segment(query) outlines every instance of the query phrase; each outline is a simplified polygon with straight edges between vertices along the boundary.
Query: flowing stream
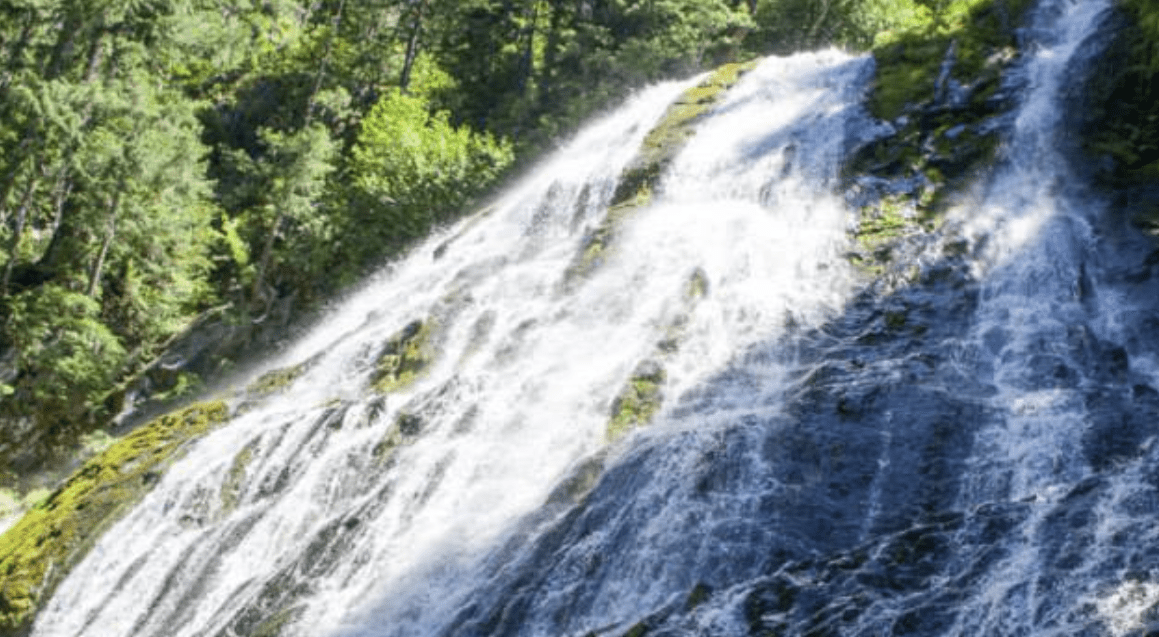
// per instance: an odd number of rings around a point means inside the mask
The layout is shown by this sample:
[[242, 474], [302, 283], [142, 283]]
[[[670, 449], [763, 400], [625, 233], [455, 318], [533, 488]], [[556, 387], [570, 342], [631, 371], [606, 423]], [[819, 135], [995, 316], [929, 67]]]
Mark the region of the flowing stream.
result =
[[[652, 87], [589, 127], [480, 213], [440, 233], [379, 274], [263, 371], [300, 366], [289, 387], [266, 398], [239, 399], [234, 420], [191, 447], [140, 505], [113, 527], [62, 584], [34, 625], [35, 637], [611, 635], [888, 634], [956, 635], [1143, 634], [1159, 603], [1159, 451], [1151, 449], [1159, 407], [1159, 344], [1149, 331], [1159, 291], [1136, 267], [1149, 248], [1107, 217], [1108, 205], [1086, 191], [1062, 154], [1061, 89], [1110, 0], [1042, 0], [1034, 11], [1018, 73], [1019, 107], [992, 175], [950, 214], [945, 235], [914, 268], [944, 267], [952, 277], [929, 277], [891, 291], [877, 290], [847, 260], [856, 213], [841, 194], [840, 165], [856, 145], [883, 133], [861, 105], [873, 74], [872, 59], [827, 51], [763, 60], [711, 110], [660, 179], [650, 202], [622, 217], [592, 271], [576, 277], [575, 264], [608, 212], [619, 178], [671, 103], [701, 78]], [[372, 387], [385, 343], [416, 331], [428, 337], [433, 360], [412, 383], [384, 393]], [[662, 399], [649, 427], [610, 437], [608, 427], [623, 396], [643, 376]], [[967, 243], [966, 255], [942, 264], [939, 250], [953, 237]]]

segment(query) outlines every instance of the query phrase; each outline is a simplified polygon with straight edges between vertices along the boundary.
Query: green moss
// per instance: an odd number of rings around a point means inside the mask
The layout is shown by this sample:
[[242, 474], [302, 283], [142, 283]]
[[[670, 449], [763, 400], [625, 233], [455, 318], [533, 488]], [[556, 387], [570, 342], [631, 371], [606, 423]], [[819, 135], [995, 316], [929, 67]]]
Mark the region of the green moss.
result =
[[613, 201], [613, 206], [636, 200], [641, 192], [654, 190], [657, 181], [685, 143], [693, 135], [697, 121], [710, 110], [745, 73], [755, 68], [757, 62], [727, 64], [717, 69], [701, 82], [683, 93], [669, 108], [656, 126], [646, 135], [638, 155], [621, 176]]
[[663, 396], [662, 389], [667, 378], [665, 369], [654, 361], [646, 361], [638, 367], [612, 404], [610, 419], [607, 429], [608, 440], [617, 440], [631, 430], [648, 424], [661, 407]]
[[879, 202], [862, 210], [860, 223], [851, 233], [857, 248], [847, 255], [851, 263], [868, 276], [877, 277], [884, 273], [893, 259], [893, 253], [900, 239], [921, 229], [916, 215], [907, 216], [905, 212], [913, 205], [912, 197], [905, 195], [896, 195], [884, 198]]
[[264, 374], [248, 386], [245, 390], [252, 395], [263, 396], [272, 394], [286, 388], [303, 374], [306, 368], [305, 362], [292, 366], [271, 371]]
[[379, 355], [375, 371], [371, 379], [371, 385], [376, 392], [385, 393], [405, 388], [419, 378], [427, 369], [433, 360], [433, 355], [431, 339], [432, 331], [429, 321], [413, 321], [396, 334], [390, 338]]
[[379, 462], [384, 462], [390, 459], [396, 449], [415, 440], [422, 431], [425, 424], [421, 416], [408, 412], [402, 412], [397, 415], [394, 421], [382, 439], [372, 450], [372, 454]]
[[560, 482], [548, 497], [546, 501], [552, 504], [574, 504], [580, 502], [595, 486], [603, 472], [605, 464], [605, 457], [600, 454], [585, 461]]
[[[1013, 105], [994, 99], [1003, 72], [1016, 57], [1016, 29], [1029, 5], [1029, 0], [955, 0], [942, 4], [927, 22], [878, 44], [874, 52], [877, 62], [877, 75], [868, 104], [875, 117], [893, 121], [894, 132], [858, 149], [843, 168], [847, 182], [870, 174], [906, 186], [907, 192], [883, 196], [879, 202], [863, 209], [859, 226], [851, 232], [857, 248], [849, 254], [850, 261], [869, 276], [880, 276], [891, 266], [899, 239], [913, 232], [937, 230], [951, 194], [974, 182], [979, 172], [992, 165], [999, 149], [999, 134], [984, 124]], [[959, 87], [954, 99], [947, 99], [950, 79]], [[939, 85], [943, 70], [949, 70], [945, 85]]]
[[702, 582], [696, 584], [690, 593], [685, 604], [686, 610], [691, 611], [705, 602], [712, 595], [712, 588]]
[[257, 625], [251, 634], [251, 637], [278, 637], [283, 634], [283, 629], [299, 619], [304, 613], [304, 607], [298, 606], [294, 606], [275, 613]]
[[690, 276], [685, 287], [685, 298], [689, 300], [697, 300], [702, 299], [707, 296], [709, 289], [709, 282], [706, 274], [702, 268], [696, 268]]
[[237, 507], [248, 468], [253, 458], [257, 446], [256, 441], [249, 444], [236, 454], [220, 490], [220, 500], [223, 511], [231, 511]]
[[164, 416], [136, 430], [84, 465], [46, 500], [31, 510], [0, 538], [0, 633], [18, 634], [27, 629], [42, 602], [46, 600], [71, 568], [84, 557], [106, 529], [142, 499], [185, 443], [202, 435], [228, 418], [228, 407], [221, 401], [197, 404]]
[[649, 630], [647, 625], [643, 622], [640, 622], [629, 629], [622, 637], [643, 637], [648, 634]]
[[1030, 0], [953, 0], [946, 3], [926, 21], [909, 30], [877, 43], [874, 50], [878, 71], [869, 104], [871, 112], [880, 119], [893, 120], [914, 106], [933, 100], [938, 89], [937, 82], [948, 51], [953, 47], [950, 77], [964, 84], [990, 81], [1013, 56], [1012, 52], [1017, 43], [1015, 29], [1030, 4]]

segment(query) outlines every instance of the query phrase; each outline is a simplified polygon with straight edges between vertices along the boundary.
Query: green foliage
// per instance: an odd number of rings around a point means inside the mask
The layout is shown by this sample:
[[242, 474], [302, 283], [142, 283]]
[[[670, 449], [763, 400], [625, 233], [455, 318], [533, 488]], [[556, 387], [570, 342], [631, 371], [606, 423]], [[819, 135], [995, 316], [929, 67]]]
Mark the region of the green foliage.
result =
[[475, 196], [490, 187], [514, 160], [511, 145], [486, 133], [477, 133], [464, 126], [452, 126], [447, 112], [431, 113], [421, 97], [392, 90], [375, 105], [363, 120], [357, 141], [351, 153], [350, 171], [355, 200], [375, 222], [376, 236], [366, 238], [400, 246], [427, 233], [434, 224], [448, 220]]
[[[4, 403], [9, 416], [35, 417], [46, 429], [51, 425], [55, 429], [98, 408], [125, 360], [126, 351], [110, 328], [99, 320], [99, 305], [94, 299], [56, 285], [49, 285], [11, 297], [7, 308], [8, 320], [5, 326], [5, 339], [17, 350], [17, 364], [22, 373], [15, 386], [13, 399]], [[65, 432], [53, 431], [59, 436]]]
[[1147, 66], [1151, 75], [1159, 74], [1159, 5], [1146, 0], [1123, 0], [1124, 6], [1132, 16], [1138, 35], [1135, 39], [1133, 53], [1138, 62]]
[[634, 37], [627, 38], [618, 51], [620, 59], [633, 60], [633, 69], [649, 78], [694, 71], [706, 65], [730, 61], [737, 56], [742, 36], [755, 25], [748, 13], [737, 9], [722, 1], [688, 0], [661, 0], [653, 2], [626, 5], [619, 26], [627, 28]]
[[746, 40], [746, 47], [762, 53], [774, 52], [781, 53], [836, 44], [861, 48], [865, 48], [900, 33], [915, 30], [931, 22], [931, 8], [918, 0], [758, 0], [754, 16], [756, 27]]
[[913, 15], [918, 19], [908, 25], [906, 30], [890, 32], [877, 37], [874, 52], [879, 69], [870, 101], [871, 111], [880, 119], [895, 119], [908, 107], [934, 99], [939, 89], [939, 73], [944, 63], [950, 62], [949, 78], [965, 84], [984, 85], [988, 91], [996, 88], [1000, 71], [1013, 57], [1017, 45], [1015, 29], [1029, 4], [1027, 0], [952, 0], [939, 3], [935, 10], [923, 11], [921, 6]]

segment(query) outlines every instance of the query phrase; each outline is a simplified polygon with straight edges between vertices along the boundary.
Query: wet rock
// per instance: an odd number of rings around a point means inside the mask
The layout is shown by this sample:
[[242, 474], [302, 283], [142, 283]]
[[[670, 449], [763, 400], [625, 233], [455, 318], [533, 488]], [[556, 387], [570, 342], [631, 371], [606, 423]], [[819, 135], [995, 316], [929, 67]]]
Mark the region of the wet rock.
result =
[[370, 382], [376, 391], [383, 393], [394, 391], [409, 386], [427, 369], [433, 358], [430, 323], [417, 320], [410, 323], [389, 339], [377, 357], [377, 365]]

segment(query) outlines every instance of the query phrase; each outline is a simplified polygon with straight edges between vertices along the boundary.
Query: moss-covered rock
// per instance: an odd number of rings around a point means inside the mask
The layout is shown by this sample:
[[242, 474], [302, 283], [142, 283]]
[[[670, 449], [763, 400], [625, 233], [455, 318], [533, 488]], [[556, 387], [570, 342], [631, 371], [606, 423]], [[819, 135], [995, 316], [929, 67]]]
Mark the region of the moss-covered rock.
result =
[[[1002, 91], [1002, 75], [1017, 57], [1017, 30], [1030, 4], [1029, 0], [956, 0], [945, 4], [931, 20], [915, 29], [889, 37], [875, 46], [876, 76], [867, 104], [872, 115], [889, 123], [891, 131], [856, 150], [842, 170], [848, 183], [877, 176], [891, 185], [862, 211], [861, 225], [852, 232], [858, 247], [852, 259], [869, 273], [881, 273], [891, 259], [890, 244], [910, 230], [933, 229], [938, 224], [950, 194], [973, 182], [995, 159], [1005, 116], [1014, 106], [1013, 96]], [[908, 206], [914, 214], [902, 219], [893, 210]]]
[[649, 360], [639, 365], [622, 391], [613, 402], [611, 409], [611, 416], [607, 431], [608, 440], [617, 440], [632, 429], [648, 424], [661, 407], [663, 396], [663, 386], [668, 377], [665, 370], [657, 361]]
[[692, 273], [689, 277], [685, 287], [684, 296], [687, 301], [698, 301], [706, 297], [709, 291], [709, 281], [706, 273], [703, 269], [698, 267]]
[[404, 411], [398, 414], [384, 436], [375, 446], [372, 451], [374, 458], [381, 463], [385, 463], [392, 458], [394, 451], [401, 446], [413, 442], [423, 431], [425, 422], [419, 414]]
[[698, 121], [723, 99], [729, 88], [736, 84], [743, 75], [755, 67], [756, 62], [726, 64], [712, 72], [706, 79], [684, 92], [668, 109], [655, 127], [647, 134], [637, 155], [627, 166], [620, 177], [607, 214], [601, 223], [587, 234], [579, 252], [565, 273], [564, 282], [568, 285], [592, 272], [602, 264], [622, 221], [633, 212], [649, 204], [660, 178], [694, 132]]
[[577, 503], [583, 500], [591, 491], [604, 471], [606, 459], [605, 455], [600, 453], [584, 461], [570, 472], [555, 488], [545, 501], [549, 504], [563, 504], [568, 505]]
[[257, 446], [256, 440], [244, 447], [235, 456], [220, 490], [220, 498], [222, 510], [226, 512], [231, 511], [237, 507], [243, 487], [249, 466], [252, 462]]
[[431, 341], [432, 329], [430, 322], [417, 320], [410, 323], [399, 332], [389, 339], [378, 357], [375, 371], [371, 379], [371, 384], [374, 390], [380, 393], [386, 393], [407, 387], [420, 377], [427, 369], [433, 360], [434, 354]]
[[612, 403], [606, 433], [608, 441], [615, 441], [633, 429], [649, 424], [663, 404], [663, 387], [667, 379], [664, 363], [672, 356], [678, 352], [685, 338], [691, 314], [697, 304], [707, 296], [710, 290], [708, 277], [705, 271], [698, 267], [689, 274], [682, 291], [683, 311], [677, 314], [664, 329], [664, 335], [656, 344], [652, 356], [640, 363]]
[[848, 254], [849, 261], [869, 276], [878, 276], [890, 267], [893, 257], [893, 251], [897, 242], [904, 237], [921, 230], [908, 196], [889, 196], [862, 209], [857, 226], [850, 232], [855, 241], [855, 249]]
[[136, 430], [84, 465], [65, 483], [0, 537], [0, 635], [18, 635], [27, 631], [37, 611], [73, 566], [82, 559], [107, 529], [146, 495], [183, 446], [228, 419], [229, 411], [225, 403], [221, 401], [197, 404], [164, 416]]
[[247, 387], [246, 392], [255, 396], [266, 396], [284, 390], [305, 372], [307, 366], [304, 362], [299, 364], [278, 369], [265, 373]]
[[943, 4], [931, 19], [912, 30], [892, 35], [876, 43], [874, 54], [878, 69], [870, 100], [870, 109], [878, 119], [892, 120], [927, 103], [936, 101], [952, 103], [960, 99], [954, 95], [956, 88], [971, 93], [984, 100], [992, 96], [998, 87], [998, 77], [1001, 71], [1015, 56], [1017, 41], [1016, 29], [1033, 0], [954, 0]]
[[1013, 93], [1002, 91], [1003, 75], [1017, 58], [1018, 30], [1031, 3], [1027, 0], [956, 0], [943, 4], [931, 20], [917, 28], [879, 41], [874, 51], [878, 71], [867, 104], [872, 115], [888, 123], [887, 133], [855, 150], [842, 168], [846, 184], [861, 209], [858, 224], [849, 231], [854, 245], [847, 257], [864, 273], [875, 278], [890, 272], [892, 280], [904, 282], [912, 276], [894, 269], [899, 251], [907, 251], [907, 239], [939, 228], [949, 201], [992, 168], [1015, 102]]
[[712, 587], [702, 582], [698, 582], [694, 587], [687, 598], [685, 605], [685, 610], [689, 611], [693, 610], [702, 604], [710, 598], [713, 591]]
[[717, 104], [722, 101], [728, 90], [746, 73], [756, 67], [756, 62], [727, 64], [717, 69], [703, 81], [683, 93], [669, 108], [659, 122], [646, 136], [639, 152], [621, 176], [612, 202], [614, 206], [639, 200], [641, 196], [654, 190], [660, 177], [695, 130], [697, 122]]
[[278, 637], [283, 634], [284, 629], [292, 624], [299, 619], [304, 614], [305, 608], [302, 606], [295, 606], [283, 609], [275, 613], [257, 625], [252, 633], [252, 637]]

